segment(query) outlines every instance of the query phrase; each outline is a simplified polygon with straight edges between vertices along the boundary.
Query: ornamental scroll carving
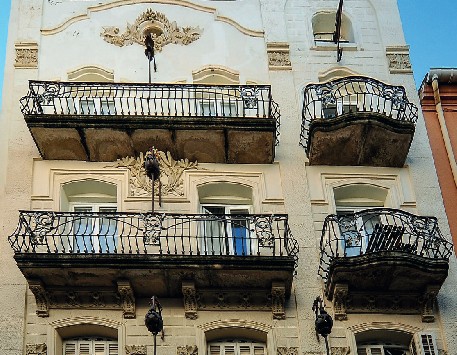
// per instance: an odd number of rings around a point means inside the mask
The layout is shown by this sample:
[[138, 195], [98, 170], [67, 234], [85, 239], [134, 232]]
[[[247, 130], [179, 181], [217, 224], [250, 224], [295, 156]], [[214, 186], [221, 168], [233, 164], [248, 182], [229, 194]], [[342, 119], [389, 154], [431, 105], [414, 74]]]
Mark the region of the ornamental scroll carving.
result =
[[14, 66], [17, 68], [38, 68], [38, 43], [16, 43], [15, 48], [16, 54]]
[[44, 343], [40, 343], [42, 344], [26, 344], [26, 355], [47, 355], [47, 345]]
[[[174, 160], [169, 151], [166, 153], [159, 151], [159, 164], [161, 172], [160, 178], [162, 185], [162, 196], [175, 196], [179, 197], [184, 195], [184, 185], [183, 172], [190, 170], [205, 170], [202, 168], [198, 167], [198, 162], [190, 162], [188, 159]], [[116, 161], [114, 167], [121, 168], [127, 168], [129, 171], [130, 196], [147, 196], [151, 194], [152, 188], [151, 183], [145, 172], [143, 167], [144, 161], [144, 154], [141, 152], [139, 157], [126, 157]], [[158, 195], [158, 181], [155, 190], [155, 194]]]
[[331, 355], [349, 355], [350, 353], [350, 348], [348, 347], [331, 347]]
[[147, 349], [145, 345], [125, 345], [125, 349], [126, 355], [147, 355]]
[[154, 49], [160, 53], [165, 45], [172, 44], [188, 45], [200, 38], [202, 31], [199, 27], [179, 27], [175, 21], [171, 21], [162, 13], [148, 9], [138, 17], [132, 25], [127, 22], [127, 27], [123, 33], [120, 33], [120, 29], [114, 26], [104, 27], [100, 34], [105, 41], [111, 44], [121, 47], [135, 43], [143, 45], [146, 33], [151, 33], [154, 40]]

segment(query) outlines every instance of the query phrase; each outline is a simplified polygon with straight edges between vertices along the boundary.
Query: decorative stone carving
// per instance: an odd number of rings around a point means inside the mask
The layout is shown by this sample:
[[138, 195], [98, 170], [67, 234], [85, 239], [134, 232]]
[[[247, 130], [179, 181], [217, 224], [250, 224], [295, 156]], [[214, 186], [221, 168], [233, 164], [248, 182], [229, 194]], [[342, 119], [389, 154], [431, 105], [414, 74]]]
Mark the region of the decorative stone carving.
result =
[[40, 281], [35, 281], [29, 280], [28, 282], [30, 290], [34, 294], [36, 302], [37, 308], [36, 312], [37, 316], [42, 317], [49, 317], [49, 299], [47, 291], [45, 289], [44, 284]]
[[188, 345], [186, 346], [178, 346], [177, 349], [177, 355], [198, 355], [198, 347], [195, 345]]
[[434, 313], [435, 308], [436, 300], [440, 287], [438, 286], [433, 285], [429, 285], [426, 291], [422, 301], [422, 322], [428, 322], [426, 323], [434, 322], [435, 318]]
[[33, 42], [28, 43], [24, 42], [25, 43], [16, 43], [15, 48], [16, 54], [14, 66], [17, 68], [29, 69], [38, 68], [38, 44]]
[[395, 46], [393, 47], [386, 47], [386, 56], [388, 60], [390, 73], [412, 73], [412, 68], [409, 56], [409, 46]]
[[136, 318], [136, 310], [135, 299], [132, 287], [128, 281], [117, 281], [118, 290], [121, 300], [124, 318]]
[[350, 353], [350, 348], [348, 347], [331, 347], [331, 355], [349, 355]]
[[57, 308], [64, 309], [76, 309], [80, 308], [89, 309], [113, 309], [115, 310], [122, 309], [122, 303], [119, 295], [115, 289], [107, 288], [102, 288], [97, 290], [85, 289], [72, 290], [59, 288], [53, 289], [47, 289], [47, 293], [49, 301], [49, 309]]
[[44, 343], [40, 343], [42, 344], [26, 344], [26, 355], [47, 355], [47, 345]]
[[333, 302], [334, 300], [334, 311], [335, 319], [340, 321], [345, 320], [347, 320], [347, 313], [346, 308], [348, 292], [348, 285], [346, 284], [336, 284], [333, 298], [334, 296]]
[[448, 352], [447, 351], [442, 349], [438, 349], [438, 355], [448, 355]]
[[147, 355], [147, 347], [144, 345], [125, 345], [125, 351], [126, 355]]
[[269, 70], [291, 70], [292, 68], [289, 55], [289, 46], [287, 43], [279, 42], [272, 42], [267, 44], [267, 51]]
[[284, 319], [286, 318], [285, 311], [285, 287], [284, 283], [274, 282], [272, 285], [272, 289], [271, 293], [272, 299], [272, 307], [273, 319]]
[[[159, 163], [161, 174], [160, 179], [162, 183], [162, 196], [184, 196], [184, 184], [183, 173], [188, 170], [203, 170], [203, 168], [198, 167], [198, 163], [183, 159], [175, 161], [169, 152], [165, 153], [159, 150]], [[136, 158], [132, 157], [126, 157], [116, 161], [114, 167], [123, 168], [127, 168], [129, 171], [129, 176], [130, 192], [131, 196], [146, 196], [151, 194], [152, 190], [151, 183], [145, 172], [143, 167], [144, 161], [144, 154], [140, 152], [140, 156]], [[159, 188], [155, 188], [155, 193], [158, 195]], [[156, 184], [160, 183], [157, 179]]]
[[278, 347], [277, 350], [277, 355], [298, 355], [298, 348], [296, 347]]
[[172, 43], [174, 44], [187, 45], [195, 41], [200, 38], [202, 31], [199, 27], [178, 27], [175, 21], [171, 21], [162, 13], [148, 9], [138, 17], [132, 25], [127, 23], [127, 27], [123, 33], [120, 33], [120, 28], [111, 26], [103, 28], [100, 34], [106, 42], [120, 47], [137, 43], [143, 46], [145, 35], [150, 32], [154, 40], [154, 49], [159, 52], [167, 45]]
[[197, 312], [198, 308], [197, 299], [197, 295], [195, 285], [193, 282], [189, 282], [183, 281], [182, 286], [182, 291], [184, 298], [184, 304], [185, 314], [186, 318], [191, 319], [196, 319], [198, 318], [198, 314]]
[[223, 291], [219, 290], [199, 289], [197, 292], [197, 304], [199, 309], [207, 311], [216, 310], [227, 310], [240, 311], [247, 310], [266, 311], [271, 310], [271, 294], [262, 290], [255, 290], [243, 289], [243, 291], [237, 290], [225, 290]]

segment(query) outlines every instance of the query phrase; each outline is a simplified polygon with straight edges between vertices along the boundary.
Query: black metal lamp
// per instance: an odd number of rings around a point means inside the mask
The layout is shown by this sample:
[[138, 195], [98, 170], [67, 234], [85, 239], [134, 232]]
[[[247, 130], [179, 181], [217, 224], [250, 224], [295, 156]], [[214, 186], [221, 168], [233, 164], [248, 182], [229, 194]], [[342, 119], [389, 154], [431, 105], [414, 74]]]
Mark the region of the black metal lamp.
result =
[[160, 168], [158, 158], [158, 152], [153, 146], [146, 154], [144, 163], [144, 167], [147, 176], [151, 179], [152, 183], [152, 213], [154, 213], [154, 182], [159, 179], [159, 206], [161, 206], [161, 191], [160, 172]]
[[330, 355], [328, 341], [328, 336], [331, 332], [333, 325], [333, 320], [331, 316], [325, 311], [322, 299], [318, 296], [314, 301], [312, 309], [315, 313], [316, 318], [315, 321], [315, 326], [316, 334], [320, 335], [324, 338], [326, 346], [327, 355]]
[[150, 301], [151, 306], [149, 310], [145, 316], [145, 324], [149, 332], [153, 333], [154, 339], [154, 355], [156, 355], [156, 337], [159, 332], [163, 332], [163, 319], [161, 314], [162, 308], [161, 304], [155, 296], [153, 296]]
[[146, 47], [145, 52], [145, 54], [148, 60], [149, 64], [148, 63], [149, 73], [149, 83], [151, 83], [151, 62], [154, 62], [154, 72], [158, 71], [157, 70], [157, 67], [155, 59], [154, 46], [154, 41], [150, 33], [149, 33], [145, 36], [145, 40], [144, 43]]

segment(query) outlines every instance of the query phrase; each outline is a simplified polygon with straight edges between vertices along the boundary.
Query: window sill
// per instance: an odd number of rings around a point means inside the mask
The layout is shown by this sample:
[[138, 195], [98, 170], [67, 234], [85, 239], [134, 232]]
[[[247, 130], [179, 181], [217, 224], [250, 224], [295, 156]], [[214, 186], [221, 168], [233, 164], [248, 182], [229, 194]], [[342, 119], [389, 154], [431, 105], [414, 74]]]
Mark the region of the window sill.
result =
[[[309, 49], [317, 51], [335, 51], [337, 47], [337, 45], [333, 43], [316, 43]], [[340, 48], [341, 48], [345, 51], [354, 51], [363, 50], [363, 49], [359, 47], [356, 43], [340, 43]]]

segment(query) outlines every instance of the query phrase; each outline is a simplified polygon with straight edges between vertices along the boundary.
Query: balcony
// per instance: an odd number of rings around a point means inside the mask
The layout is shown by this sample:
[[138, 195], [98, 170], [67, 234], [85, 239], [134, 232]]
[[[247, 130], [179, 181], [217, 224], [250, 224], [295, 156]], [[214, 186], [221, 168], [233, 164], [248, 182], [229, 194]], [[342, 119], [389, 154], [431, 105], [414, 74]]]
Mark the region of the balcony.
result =
[[[40, 306], [38, 314], [47, 317], [50, 308], [98, 307], [96, 301], [104, 299], [104, 309], [120, 307], [123, 303], [135, 305], [135, 298], [155, 296], [163, 297], [184, 297], [186, 316], [195, 319], [198, 310], [242, 309], [246, 310], [271, 309], [275, 318], [285, 318], [284, 301], [290, 296], [292, 280], [297, 262], [298, 245], [289, 230], [287, 215], [224, 215], [198, 214], [194, 215], [108, 212], [63, 212], [21, 211], [17, 229], [9, 238], [19, 268], [25, 277]], [[134, 317], [134, 311], [124, 305], [124, 317]]]
[[347, 319], [347, 313], [395, 313], [414, 314], [421, 313], [423, 322], [432, 322], [434, 318], [434, 307], [436, 296], [448, 273], [449, 258], [452, 253], [452, 244], [442, 237], [435, 217], [421, 217], [396, 209], [375, 208], [351, 214], [337, 215], [329, 215], [324, 221], [320, 247], [320, 262], [319, 273], [325, 282], [325, 290], [327, 298], [334, 301], [336, 318], [342, 320]]
[[326, 165], [403, 167], [414, 135], [418, 112], [416, 106], [408, 101], [404, 87], [398, 86], [391, 86], [368, 77], [348, 77], [320, 84], [310, 84], [305, 88], [304, 95], [300, 144], [305, 148], [311, 165]]
[[20, 100], [22, 113], [43, 159], [54, 159], [96, 161], [112, 161], [127, 156], [134, 156], [146, 151], [153, 145], [161, 151], [170, 151], [175, 158], [210, 163], [273, 163], [278, 136], [280, 114], [278, 105], [271, 99], [271, 86], [253, 85], [225, 86], [217, 85], [175, 84], [127, 84], [30, 81], [28, 94]]

